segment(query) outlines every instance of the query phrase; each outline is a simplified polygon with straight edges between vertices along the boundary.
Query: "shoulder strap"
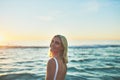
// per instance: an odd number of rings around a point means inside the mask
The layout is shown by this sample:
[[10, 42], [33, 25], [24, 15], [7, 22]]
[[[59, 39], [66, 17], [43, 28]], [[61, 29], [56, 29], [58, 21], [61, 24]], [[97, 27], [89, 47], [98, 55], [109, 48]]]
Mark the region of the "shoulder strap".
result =
[[58, 69], [58, 63], [56, 58], [54, 56], [53, 60], [54, 58], [56, 65], [56, 69], [54, 77], [54, 80], [56, 80]]

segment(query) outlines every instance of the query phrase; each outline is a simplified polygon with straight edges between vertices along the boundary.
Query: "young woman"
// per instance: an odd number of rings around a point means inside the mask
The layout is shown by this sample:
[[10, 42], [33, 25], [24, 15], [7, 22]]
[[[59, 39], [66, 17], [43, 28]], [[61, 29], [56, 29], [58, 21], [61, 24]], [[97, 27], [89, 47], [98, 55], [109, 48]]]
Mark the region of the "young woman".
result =
[[66, 71], [67, 73], [67, 68], [66, 64], [68, 63], [68, 56], [67, 55], [68, 45], [67, 41], [65, 37], [61, 35], [55, 35], [52, 40], [50, 44], [50, 54], [49, 54], [51, 58], [49, 60], [47, 64], [47, 65], [46, 80], [64, 80], [65, 79]]

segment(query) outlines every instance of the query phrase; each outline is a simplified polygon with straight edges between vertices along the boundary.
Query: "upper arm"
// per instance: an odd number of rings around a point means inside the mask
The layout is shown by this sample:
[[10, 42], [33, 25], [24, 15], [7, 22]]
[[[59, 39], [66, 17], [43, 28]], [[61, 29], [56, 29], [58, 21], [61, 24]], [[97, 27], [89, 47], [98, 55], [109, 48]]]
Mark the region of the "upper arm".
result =
[[46, 80], [53, 80], [54, 79], [55, 69], [55, 63], [54, 59], [50, 59], [47, 64], [47, 71], [46, 76]]

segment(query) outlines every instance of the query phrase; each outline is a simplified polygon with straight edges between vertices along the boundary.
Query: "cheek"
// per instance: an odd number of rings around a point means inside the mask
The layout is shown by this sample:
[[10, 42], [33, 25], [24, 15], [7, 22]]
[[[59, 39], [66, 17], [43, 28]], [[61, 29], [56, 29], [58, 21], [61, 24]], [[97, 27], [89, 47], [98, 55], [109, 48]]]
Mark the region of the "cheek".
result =
[[63, 47], [59, 46], [57, 47], [59, 51], [62, 51], [63, 49]]
[[56, 50], [60, 50], [62, 48], [60, 46], [56, 45], [55, 48]]
[[51, 46], [52, 51], [58, 52], [62, 50], [61, 46], [57, 45], [53, 46]]

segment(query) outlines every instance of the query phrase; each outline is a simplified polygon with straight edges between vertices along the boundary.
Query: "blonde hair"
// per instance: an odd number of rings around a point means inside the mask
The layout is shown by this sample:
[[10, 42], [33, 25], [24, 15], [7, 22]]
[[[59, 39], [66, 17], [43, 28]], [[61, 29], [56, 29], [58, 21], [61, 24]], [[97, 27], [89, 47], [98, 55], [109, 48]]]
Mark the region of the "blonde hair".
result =
[[[62, 58], [63, 56], [63, 61], [66, 63], [68, 63], [68, 54], [67, 56], [68, 48], [68, 43], [66, 38], [62, 35], [56, 35], [53, 37], [59, 37], [63, 46], [63, 49], [64, 47]], [[50, 58], [52, 55], [51, 51], [49, 54]]]

